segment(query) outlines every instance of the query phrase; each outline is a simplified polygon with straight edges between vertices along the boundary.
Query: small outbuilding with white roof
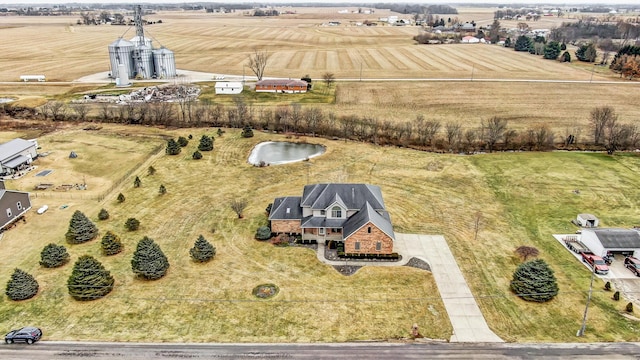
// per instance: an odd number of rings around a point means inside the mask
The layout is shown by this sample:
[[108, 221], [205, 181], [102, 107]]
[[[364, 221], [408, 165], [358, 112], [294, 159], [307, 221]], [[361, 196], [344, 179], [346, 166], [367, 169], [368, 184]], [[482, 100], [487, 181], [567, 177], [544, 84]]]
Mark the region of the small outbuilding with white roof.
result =
[[232, 82], [228, 81], [230, 82], [216, 82], [215, 87], [215, 93], [218, 94], [239, 94], [242, 92], [243, 88], [243, 84], [240, 82]]
[[576, 220], [578, 225], [585, 228], [591, 228], [598, 227], [599, 225], [599, 221], [597, 217], [591, 214], [588, 214], [584, 213], [582, 214], [578, 214]]

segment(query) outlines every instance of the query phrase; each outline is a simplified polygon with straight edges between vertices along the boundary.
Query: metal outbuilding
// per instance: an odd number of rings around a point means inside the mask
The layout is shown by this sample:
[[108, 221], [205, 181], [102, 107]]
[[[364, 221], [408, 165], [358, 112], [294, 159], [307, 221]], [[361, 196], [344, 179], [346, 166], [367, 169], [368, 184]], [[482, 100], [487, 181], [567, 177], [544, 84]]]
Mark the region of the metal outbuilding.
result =
[[591, 214], [584, 213], [582, 214], [578, 214], [576, 220], [579, 226], [587, 228], [599, 227], [599, 221], [597, 217]]
[[635, 229], [609, 228], [603, 229], [584, 229], [581, 234], [580, 241], [586, 245], [593, 253], [599, 256], [605, 256], [609, 253], [630, 255], [637, 251], [640, 251], [640, 232]]
[[240, 82], [216, 82], [215, 85], [215, 93], [218, 94], [239, 94], [242, 92], [243, 88], [243, 84]]
[[163, 47], [158, 49], [153, 50], [153, 56], [155, 67], [155, 72], [157, 77], [163, 79], [168, 78], [172, 78], [176, 76], [176, 69], [174, 53], [170, 50]]

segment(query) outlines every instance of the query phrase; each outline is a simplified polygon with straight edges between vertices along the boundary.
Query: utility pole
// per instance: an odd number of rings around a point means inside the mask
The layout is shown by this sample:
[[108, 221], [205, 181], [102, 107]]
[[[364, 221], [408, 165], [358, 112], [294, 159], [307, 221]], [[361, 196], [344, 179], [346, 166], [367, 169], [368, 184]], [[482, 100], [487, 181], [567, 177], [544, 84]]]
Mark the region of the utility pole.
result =
[[581, 327], [577, 333], [578, 337], [584, 336], [585, 331], [586, 327], [586, 323], [588, 310], [590, 303], [592, 295], [594, 276], [595, 278], [595, 271], [596, 267], [594, 263], [593, 266], [592, 264], [593, 270], [591, 276], [590, 288], [589, 289], [588, 296], [584, 313]]

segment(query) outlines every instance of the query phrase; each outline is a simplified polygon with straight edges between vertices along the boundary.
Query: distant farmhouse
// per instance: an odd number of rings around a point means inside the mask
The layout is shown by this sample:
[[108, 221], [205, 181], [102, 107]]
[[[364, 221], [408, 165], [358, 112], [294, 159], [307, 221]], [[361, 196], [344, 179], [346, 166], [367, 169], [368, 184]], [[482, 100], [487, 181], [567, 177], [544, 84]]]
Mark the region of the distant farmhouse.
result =
[[307, 82], [301, 80], [279, 79], [269, 79], [265, 80], [261, 80], [256, 83], [255, 92], [266, 92], [289, 93], [307, 93]]
[[0, 172], [0, 176], [9, 176], [30, 166], [31, 162], [38, 156], [37, 151], [37, 142], [17, 138], [10, 141], [0, 144], [0, 164], [1, 168]]
[[0, 232], [4, 230], [16, 221], [22, 218], [25, 213], [31, 208], [29, 193], [25, 192], [10, 190], [6, 190], [4, 181], [0, 180]]
[[300, 234], [304, 242], [321, 242], [328, 243], [332, 241], [344, 243], [344, 252], [352, 254], [392, 254], [395, 236], [389, 215], [385, 208], [380, 187], [367, 184], [354, 184], [330, 183], [330, 184], [305, 185], [302, 196], [277, 197], [272, 206], [269, 216], [272, 232], [277, 233]]

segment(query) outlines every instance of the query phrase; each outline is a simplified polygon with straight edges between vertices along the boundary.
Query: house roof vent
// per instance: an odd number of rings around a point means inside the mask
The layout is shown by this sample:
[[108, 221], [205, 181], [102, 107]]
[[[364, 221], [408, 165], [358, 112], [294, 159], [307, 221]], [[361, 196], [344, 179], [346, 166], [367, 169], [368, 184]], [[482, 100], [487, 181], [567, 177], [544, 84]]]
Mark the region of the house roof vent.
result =
[[290, 212], [290, 208], [287, 208], [286, 211], [287, 214], [291, 213]]

